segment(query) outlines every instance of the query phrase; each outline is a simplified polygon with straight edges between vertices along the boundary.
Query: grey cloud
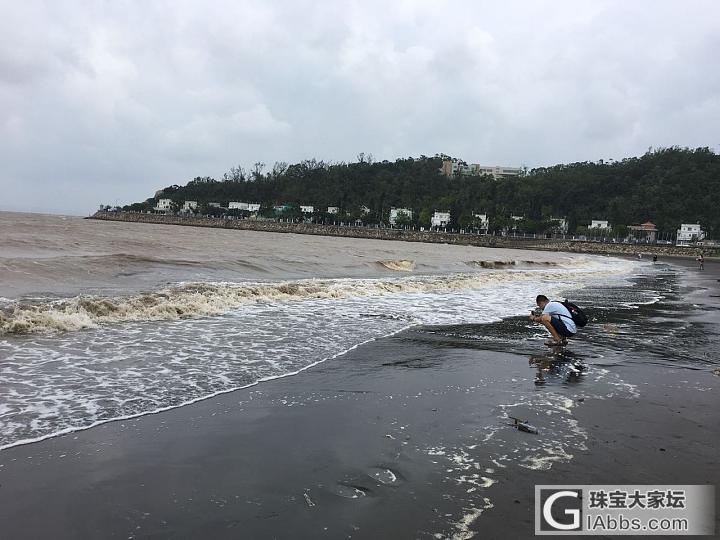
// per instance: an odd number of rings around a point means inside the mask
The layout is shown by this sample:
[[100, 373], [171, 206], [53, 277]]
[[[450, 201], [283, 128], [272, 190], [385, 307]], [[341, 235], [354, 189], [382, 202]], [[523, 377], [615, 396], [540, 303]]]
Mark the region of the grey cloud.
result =
[[160, 187], [203, 175], [219, 176], [233, 164], [280, 160], [291, 162], [313, 156], [328, 160], [352, 160], [359, 151], [371, 152], [379, 159], [443, 152], [486, 163], [537, 166], [576, 160], [618, 158], [644, 152], [648, 146], [679, 145], [717, 147], [720, 118], [720, 77], [715, 58], [720, 42], [720, 7], [713, 1], [677, 2], [428, 2], [245, 1], [116, 3], [29, 2], [10, 5], [0, 23], [0, 189], [0, 208], [90, 213], [98, 203], [124, 203], [145, 198]]

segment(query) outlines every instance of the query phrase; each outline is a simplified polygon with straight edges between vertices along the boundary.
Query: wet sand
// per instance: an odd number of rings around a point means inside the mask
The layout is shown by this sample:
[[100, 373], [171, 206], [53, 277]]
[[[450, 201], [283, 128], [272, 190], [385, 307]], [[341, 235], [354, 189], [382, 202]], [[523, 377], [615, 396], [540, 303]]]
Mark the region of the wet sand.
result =
[[[468, 337], [478, 328], [418, 328], [379, 340], [292, 377], [280, 379], [164, 413], [100, 427], [0, 452], [0, 528], [3, 538], [428, 538], [434, 537], [529, 538], [533, 536], [533, 485], [543, 483], [720, 483], [718, 395], [720, 378], [711, 372], [718, 364], [719, 265], [707, 262], [704, 275], [691, 270], [670, 323], [662, 318], [669, 313], [651, 305], [623, 318], [610, 313], [573, 347], [588, 367], [587, 382], [551, 370], [543, 374], [545, 384], [535, 384], [537, 362], [553, 358], [537, 339], [508, 346], [502, 336], [530, 334], [521, 319], [481, 327], [483, 340]], [[627, 348], [620, 340], [610, 348], [601, 338], [615, 327], [649, 329]], [[669, 326], [679, 327], [666, 356], [642, 352]], [[519, 432], [502, 423], [509, 410], [530, 419], [540, 430], [537, 436]], [[554, 438], [564, 438], [552, 459]], [[697, 306], [690, 310], [681, 305], [689, 300]]]

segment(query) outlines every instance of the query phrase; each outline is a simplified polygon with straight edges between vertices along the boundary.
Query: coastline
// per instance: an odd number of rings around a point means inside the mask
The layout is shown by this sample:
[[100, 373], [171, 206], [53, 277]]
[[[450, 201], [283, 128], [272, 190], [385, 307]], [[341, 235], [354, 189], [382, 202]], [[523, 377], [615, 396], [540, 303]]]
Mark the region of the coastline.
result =
[[706, 253], [706, 259], [720, 257], [720, 249], [713, 247], [686, 248], [674, 246], [642, 244], [618, 244], [538, 238], [521, 238], [468, 234], [458, 234], [430, 231], [423, 231], [298, 223], [289, 223], [243, 219], [228, 219], [205, 217], [174, 216], [155, 214], [99, 211], [85, 219], [184, 226], [312, 235], [428, 243], [434, 243], [493, 248], [522, 249], [603, 255], [633, 256], [640, 252], [644, 254], [677, 257], [692, 257], [700, 250]]
[[[532, 538], [533, 485], [561, 483], [720, 483], [720, 464], [713, 444], [720, 426], [716, 417], [720, 380], [706, 367], [646, 363], [632, 350], [600, 347], [605, 356], [586, 355], [591, 369], [620, 377], [611, 399], [584, 383], [534, 387], [528, 357], [539, 345], [453, 339], [463, 328], [448, 332], [434, 327], [407, 331], [373, 341], [294, 376], [271, 381], [166, 412], [113, 423], [0, 452], [0, 527], [10, 538], [190, 538], [194, 537], [359, 538], [469, 538], [473, 536]], [[712, 262], [704, 274], [693, 273], [684, 294], [702, 309], [687, 312], [677, 323], [715, 325], [720, 306], [714, 294], [720, 269]], [[515, 389], [544, 407], [519, 406], [541, 430], [537, 437], [501, 425], [508, 408], [505, 392]], [[533, 461], [550, 442], [559, 422], [569, 443], [556, 451], [558, 459]], [[526, 331], [520, 318], [480, 327], [487, 336]], [[603, 332], [597, 324], [580, 352]], [[530, 456], [526, 461], [512, 458], [517, 450]], [[489, 385], [492, 380], [504, 380], [507, 386]]]

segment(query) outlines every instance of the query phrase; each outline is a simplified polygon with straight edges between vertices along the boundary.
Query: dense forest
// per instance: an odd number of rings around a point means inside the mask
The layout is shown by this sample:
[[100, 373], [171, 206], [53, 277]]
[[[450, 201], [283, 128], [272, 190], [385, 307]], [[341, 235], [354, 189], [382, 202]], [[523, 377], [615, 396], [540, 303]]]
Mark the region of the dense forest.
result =
[[651, 220], [662, 232], [673, 233], [681, 223], [701, 223], [711, 236], [720, 236], [720, 157], [708, 148], [689, 149], [674, 147], [647, 151], [643, 156], [614, 161], [582, 162], [532, 169], [517, 177], [496, 179], [491, 176], [444, 176], [439, 172], [444, 156], [410, 158], [376, 162], [361, 153], [355, 163], [328, 163], [314, 159], [291, 165], [278, 162], [268, 171], [263, 163], [256, 163], [251, 171], [235, 166], [221, 179], [196, 178], [184, 186], [174, 185], [161, 190], [145, 202], [126, 206], [127, 210], [148, 210], [161, 198], [169, 198], [179, 205], [186, 200], [198, 201], [202, 213], [220, 212], [217, 208], [208, 207], [207, 203], [215, 202], [226, 208], [230, 200], [263, 204], [262, 215], [273, 215], [273, 205], [285, 205], [288, 216], [299, 215], [299, 205], [312, 205], [318, 210], [333, 206], [340, 207], [340, 218], [360, 219], [368, 223], [385, 222], [391, 206], [413, 209], [413, 223], [428, 226], [433, 211], [450, 211], [453, 226], [472, 226], [474, 213], [487, 213], [491, 220], [491, 229], [499, 229], [509, 224], [511, 215], [524, 215], [523, 227], [529, 232], [535, 232], [546, 226], [551, 217], [566, 217], [571, 231], [580, 230], [593, 219], [605, 219], [618, 228]]

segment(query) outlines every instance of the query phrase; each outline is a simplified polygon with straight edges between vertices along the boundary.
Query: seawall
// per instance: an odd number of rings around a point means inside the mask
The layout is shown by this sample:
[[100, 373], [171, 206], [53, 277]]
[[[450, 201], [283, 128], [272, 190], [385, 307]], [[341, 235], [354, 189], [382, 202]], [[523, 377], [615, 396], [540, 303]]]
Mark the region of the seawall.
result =
[[[468, 245], [482, 247], [493, 247], [617, 255], [634, 255], [640, 252], [651, 255], [692, 257], [699, 253], [699, 248], [693, 248], [662, 245], [632, 244], [620, 244], [565, 240], [561, 239], [522, 238], [409, 230], [282, 222], [254, 220], [250, 219], [229, 219], [206, 217], [180, 216], [126, 212], [114, 212], [98, 211], [88, 219], [201, 227], [247, 230], [267, 232], [303, 234], [417, 242]], [[706, 256], [718, 256], [718, 248], [702, 248]]]

